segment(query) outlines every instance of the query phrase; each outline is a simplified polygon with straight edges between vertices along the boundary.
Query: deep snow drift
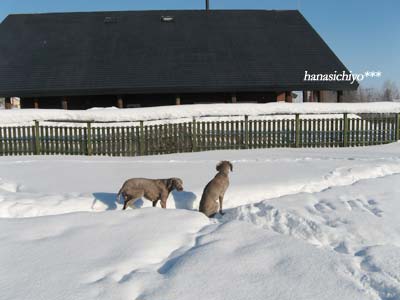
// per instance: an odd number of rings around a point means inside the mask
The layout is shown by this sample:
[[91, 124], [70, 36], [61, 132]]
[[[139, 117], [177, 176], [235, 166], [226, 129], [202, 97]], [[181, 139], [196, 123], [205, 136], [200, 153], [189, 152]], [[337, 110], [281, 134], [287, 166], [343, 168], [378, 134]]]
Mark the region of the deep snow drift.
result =
[[[400, 191], [400, 143], [384, 146], [341, 149], [280, 149], [206, 152], [130, 158], [78, 157], [2, 157], [0, 161], [0, 299], [373, 299], [400, 299]], [[146, 199], [139, 203], [140, 209], [121, 211], [121, 205], [115, 201], [117, 191], [125, 179], [132, 177], [166, 178], [174, 176], [184, 179], [185, 192], [173, 192], [168, 200], [168, 209], [152, 208]], [[231, 160], [234, 166], [230, 187], [225, 197], [226, 214], [211, 221], [196, 211], [203, 187], [215, 175], [215, 164], [222, 159]]]

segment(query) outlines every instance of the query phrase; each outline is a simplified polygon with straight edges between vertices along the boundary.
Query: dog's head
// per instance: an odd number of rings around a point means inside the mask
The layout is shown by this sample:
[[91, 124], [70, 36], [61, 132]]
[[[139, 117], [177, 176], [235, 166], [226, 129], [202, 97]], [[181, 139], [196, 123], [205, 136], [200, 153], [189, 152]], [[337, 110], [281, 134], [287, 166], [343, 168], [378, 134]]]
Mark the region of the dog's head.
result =
[[183, 191], [183, 181], [179, 178], [171, 178], [167, 180], [167, 187], [169, 191], [173, 191], [171, 190], [176, 189], [178, 191]]
[[222, 172], [227, 174], [230, 172], [228, 171], [233, 171], [233, 167], [231, 162], [229, 161], [222, 161], [217, 164], [216, 169], [218, 172]]

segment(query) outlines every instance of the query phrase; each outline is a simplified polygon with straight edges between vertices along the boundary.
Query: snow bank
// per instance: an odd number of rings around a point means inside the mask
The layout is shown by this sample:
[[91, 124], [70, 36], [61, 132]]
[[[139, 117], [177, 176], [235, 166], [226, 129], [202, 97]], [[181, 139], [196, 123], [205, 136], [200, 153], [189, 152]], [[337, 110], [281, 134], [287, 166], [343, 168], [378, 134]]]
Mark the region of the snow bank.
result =
[[0, 273], [1, 299], [117, 299], [135, 299], [144, 284], [151, 283], [137, 279], [141, 272], [145, 273], [166, 261], [171, 253], [192, 246], [197, 233], [210, 222], [205, 216], [193, 212], [172, 210], [165, 212], [160, 208], [121, 212], [113, 212], [97, 214], [80, 213], [54, 217], [0, 220], [0, 239], [2, 243], [0, 250]]
[[[226, 159], [233, 161], [234, 169], [230, 177], [231, 185], [227, 192], [224, 203], [225, 208], [232, 208], [292, 194], [305, 193], [313, 193], [337, 186], [351, 185], [361, 180], [378, 178], [400, 173], [400, 159], [398, 155], [400, 143], [385, 146], [345, 149], [271, 149], [231, 151], [220, 151], [126, 158], [108, 157], [50, 156], [4, 157], [0, 158], [0, 200], [0, 217], [29, 217], [77, 212], [96, 212], [121, 209], [121, 205], [116, 200], [116, 194], [125, 179], [136, 177], [163, 178], [178, 177], [183, 179], [185, 191], [181, 192], [173, 191], [168, 200], [166, 207], [192, 210], [198, 208], [204, 186], [215, 174], [215, 166], [219, 160]], [[136, 203], [141, 207], [148, 207], [152, 204], [146, 200]]]
[[[153, 300], [176, 299], [184, 300], [197, 299], [301, 299], [319, 299], [323, 300], [346, 299], [359, 299], [364, 290], [361, 284], [351, 280], [349, 272], [350, 264], [334, 253], [325, 252], [299, 240], [293, 241], [288, 237], [258, 230], [253, 227], [237, 222], [231, 222], [221, 226], [210, 234], [199, 237], [193, 247], [184, 254], [177, 257], [160, 268], [163, 280], [156, 280], [153, 286], [149, 286], [141, 292], [139, 299]], [[366, 291], [362, 299], [373, 299]]]
[[[143, 209], [134, 211], [93, 214], [83, 213], [52, 217], [10, 220], [0, 220], [2, 246], [0, 250], [0, 286], [7, 287], [1, 290], [2, 299], [116, 299], [226, 299], [239, 300], [251, 296], [251, 299], [291, 299], [294, 293], [298, 299], [357, 299], [363, 289], [358, 283], [351, 280], [347, 266], [339, 255], [317, 249], [306, 243], [263, 231], [242, 223], [234, 222], [223, 226], [209, 225], [209, 220], [200, 214], [194, 212], [156, 209]], [[373, 299], [366, 294], [362, 299]]]
[[378, 102], [374, 103], [278, 103], [256, 104], [209, 104], [189, 105], [126, 109], [108, 108], [100, 108], [81, 111], [41, 109], [6, 110], [0, 111], [0, 123], [10, 123], [29, 122], [35, 120], [41, 121], [46, 120], [90, 121], [107, 122], [140, 121], [177, 119], [210, 116], [240, 116], [247, 115], [251, 116], [281, 114], [281, 115], [298, 113], [303, 114], [333, 114], [350, 113], [354, 114], [361, 113], [396, 113], [400, 112], [400, 103], [388, 102]]

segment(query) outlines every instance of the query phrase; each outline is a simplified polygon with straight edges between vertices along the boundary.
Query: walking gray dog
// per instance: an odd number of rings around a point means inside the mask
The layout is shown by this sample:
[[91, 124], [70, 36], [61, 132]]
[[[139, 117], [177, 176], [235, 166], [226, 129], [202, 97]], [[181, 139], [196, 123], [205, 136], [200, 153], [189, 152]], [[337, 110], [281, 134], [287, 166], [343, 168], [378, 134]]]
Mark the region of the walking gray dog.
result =
[[183, 182], [180, 178], [158, 179], [133, 178], [126, 181], [122, 186], [117, 195], [117, 202], [120, 202], [121, 193], [124, 199], [124, 203], [123, 210], [124, 210], [129, 206], [134, 208], [134, 202], [143, 197], [153, 202], [153, 207], [155, 207], [159, 200], [161, 200], [161, 207], [166, 208], [167, 199], [171, 191], [175, 189], [178, 191], [183, 191]]
[[[200, 203], [199, 211], [203, 213], [208, 217], [212, 217], [219, 212], [222, 216], [224, 214], [222, 210], [223, 205], [223, 201], [224, 195], [229, 185], [229, 176], [228, 178], [229, 171], [234, 171], [231, 162], [227, 161], [222, 161], [216, 165], [216, 169], [218, 172], [212, 180], [208, 183], [204, 189]], [[217, 203], [219, 199], [219, 204]]]

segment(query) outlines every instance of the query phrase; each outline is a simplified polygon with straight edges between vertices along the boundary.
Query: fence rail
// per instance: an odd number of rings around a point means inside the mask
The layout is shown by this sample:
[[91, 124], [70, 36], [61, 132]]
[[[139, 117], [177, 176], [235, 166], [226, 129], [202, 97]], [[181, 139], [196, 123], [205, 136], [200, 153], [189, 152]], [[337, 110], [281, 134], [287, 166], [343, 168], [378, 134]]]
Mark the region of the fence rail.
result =
[[32, 126], [0, 127], [0, 156], [17, 155], [96, 155], [119, 156], [134, 156], [227, 149], [245, 149], [291, 147], [346, 147], [374, 145], [389, 143], [400, 139], [400, 114], [373, 114], [349, 117], [347, 113], [340, 117], [332, 117], [308, 116], [304, 118], [298, 114], [292, 116], [275, 116], [271, 119], [263, 119], [249, 120], [248, 115], [240, 119], [225, 121], [214, 121], [195, 119], [191, 122], [167, 124], [146, 125], [142, 120], [139, 125], [117, 126], [110, 124], [100, 125], [94, 122], [78, 123], [74, 126], [61, 125], [57, 122], [53, 125], [41, 124], [36, 120]]

